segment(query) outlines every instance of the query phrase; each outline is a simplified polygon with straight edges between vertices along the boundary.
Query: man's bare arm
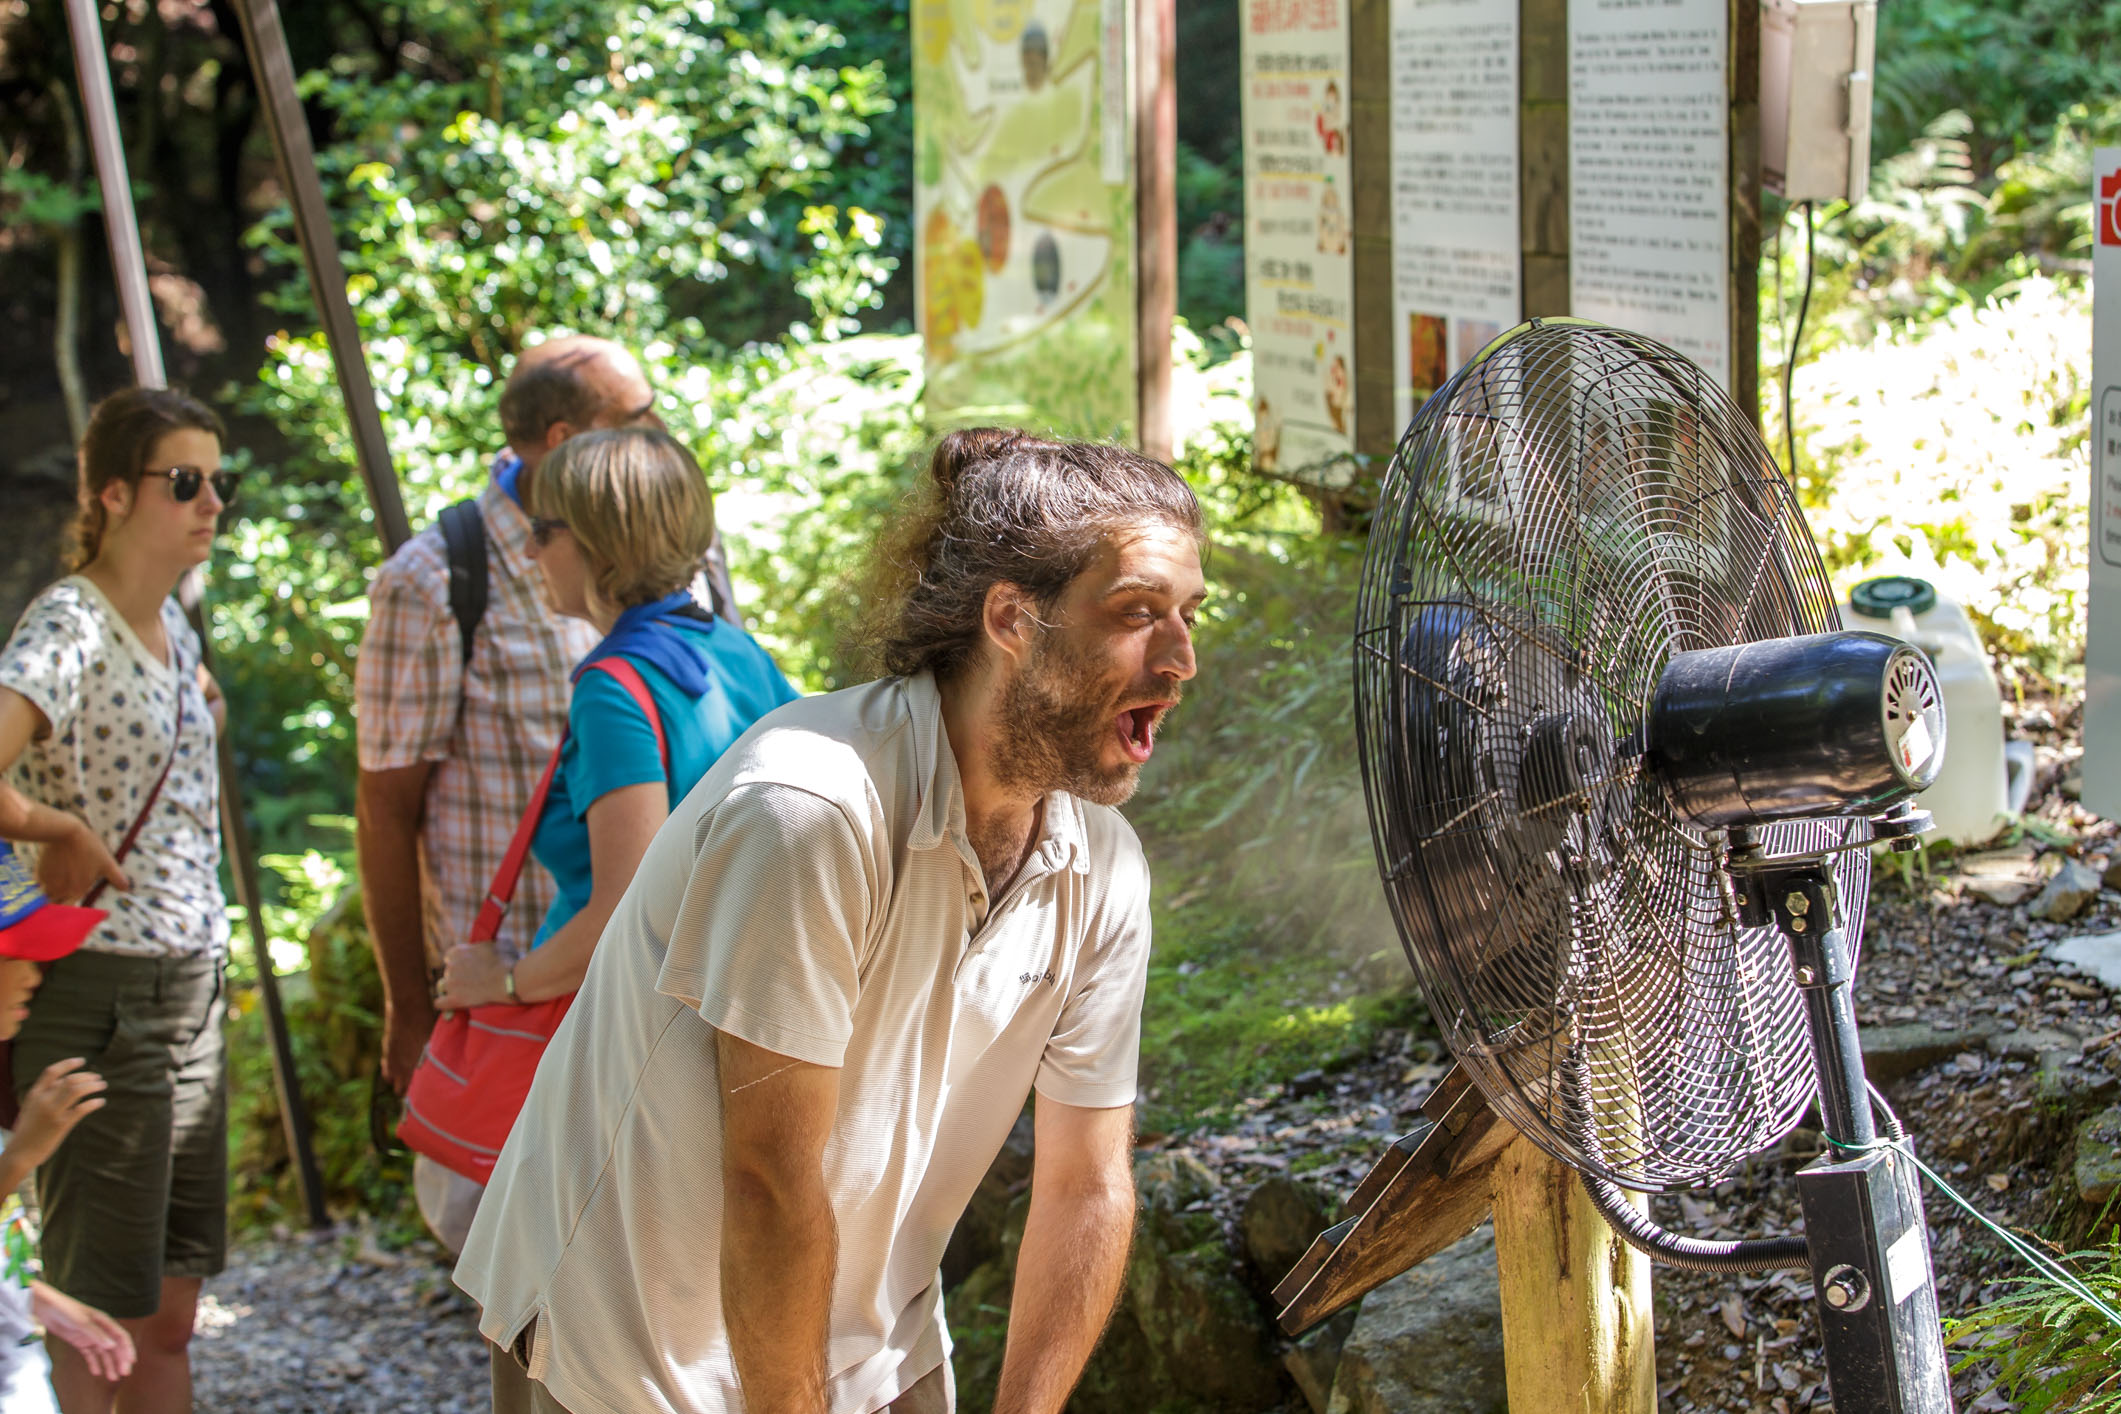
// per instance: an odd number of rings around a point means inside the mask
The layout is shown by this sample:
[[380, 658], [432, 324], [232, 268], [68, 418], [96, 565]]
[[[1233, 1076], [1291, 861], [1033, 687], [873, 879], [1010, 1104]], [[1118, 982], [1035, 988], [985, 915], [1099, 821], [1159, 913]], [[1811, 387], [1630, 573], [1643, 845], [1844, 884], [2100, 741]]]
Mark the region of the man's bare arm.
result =
[[822, 1157], [837, 1105], [838, 1070], [790, 1058], [716, 1031], [722, 1106], [721, 1301], [735, 1367], [750, 1414], [823, 1414], [827, 1408], [825, 1355], [836, 1263], [836, 1224], [824, 1186]]
[[363, 904], [384, 993], [385, 1029], [382, 1063], [385, 1076], [402, 1095], [436, 1021], [424, 934], [418, 859], [418, 837], [432, 763], [422, 762], [411, 766], [358, 773], [356, 807], [356, 839]]
[[1054, 1414], [1063, 1407], [1110, 1316], [1124, 1272], [1136, 1215], [1132, 1169], [1133, 1107], [1088, 1110], [1040, 1098], [1035, 1108], [1035, 1155], [1031, 1203], [1017, 1269], [1003, 1366], [994, 1414]]

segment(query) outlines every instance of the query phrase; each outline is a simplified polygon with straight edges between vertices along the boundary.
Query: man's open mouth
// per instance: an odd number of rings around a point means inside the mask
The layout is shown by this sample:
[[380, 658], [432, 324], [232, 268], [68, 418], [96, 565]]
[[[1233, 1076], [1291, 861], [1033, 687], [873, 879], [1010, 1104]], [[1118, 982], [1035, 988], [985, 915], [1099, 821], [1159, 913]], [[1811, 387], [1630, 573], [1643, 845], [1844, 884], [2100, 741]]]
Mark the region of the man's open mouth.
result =
[[1153, 752], [1155, 731], [1160, 720], [1172, 704], [1160, 701], [1140, 705], [1121, 711], [1117, 718], [1116, 729], [1129, 760], [1138, 765], [1146, 762]]

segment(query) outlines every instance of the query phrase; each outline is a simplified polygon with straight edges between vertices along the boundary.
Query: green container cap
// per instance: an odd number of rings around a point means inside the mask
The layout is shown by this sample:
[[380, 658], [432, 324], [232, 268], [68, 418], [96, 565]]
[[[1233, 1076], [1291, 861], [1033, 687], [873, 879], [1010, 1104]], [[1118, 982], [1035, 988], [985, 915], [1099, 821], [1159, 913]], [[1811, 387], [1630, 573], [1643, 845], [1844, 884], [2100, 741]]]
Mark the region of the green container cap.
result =
[[1936, 606], [1937, 596], [1935, 588], [1923, 579], [1907, 576], [1885, 576], [1867, 580], [1855, 586], [1851, 593], [1851, 606], [1855, 612], [1866, 617], [1883, 620], [1890, 619], [1896, 609], [1904, 607], [1917, 616]]

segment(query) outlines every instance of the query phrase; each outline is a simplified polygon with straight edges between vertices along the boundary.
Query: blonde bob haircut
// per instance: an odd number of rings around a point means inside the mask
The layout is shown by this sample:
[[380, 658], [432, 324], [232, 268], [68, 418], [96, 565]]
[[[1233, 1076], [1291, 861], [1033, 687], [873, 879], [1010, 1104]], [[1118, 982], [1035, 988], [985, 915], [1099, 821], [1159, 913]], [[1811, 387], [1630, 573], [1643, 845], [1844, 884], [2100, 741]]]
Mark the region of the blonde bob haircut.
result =
[[659, 428], [629, 427], [584, 432], [567, 440], [541, 460], [531, 481], [529, 509], [534, 517], [562, 522], [577, 541], [598, 597], [623, 609], [663, 598], [690, 585], [709, 549], [714, 531], [712, 497], [700, 468], [683, 445]]

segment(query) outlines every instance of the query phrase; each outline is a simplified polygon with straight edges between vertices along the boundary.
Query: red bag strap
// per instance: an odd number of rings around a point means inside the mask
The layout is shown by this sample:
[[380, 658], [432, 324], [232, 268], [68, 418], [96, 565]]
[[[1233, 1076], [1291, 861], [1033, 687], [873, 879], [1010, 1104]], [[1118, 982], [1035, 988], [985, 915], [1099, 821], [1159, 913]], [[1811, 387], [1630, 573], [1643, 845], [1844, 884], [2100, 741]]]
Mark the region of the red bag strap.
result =
[[[170, 749], [162, 769], [146, 797], [144, 804], [113, 853], [113, 860], [121, 862], [126, 858], [151, 814], [173, 766], [180, 742], [185, 718], [184, 684], [180, 679], [176, 693], [176, 722]], [[107, 880], [99, 880], [80, 901], [80, 907], [92, 907], [107, 886]]]
[[[564, 732], [555, 746], [498, 867], [473, 924], [468, 941], [474, 943], [494, 942], [510, 905], [554, 780], [568, 733]], [[602, 671], [618, 680], [645, 714], [654, 730], [667, 777], [670, 755], [662, 724], [647, 684], [633, 665], [622, 657], [614, 656], [589, 665], [590, 670]]]

